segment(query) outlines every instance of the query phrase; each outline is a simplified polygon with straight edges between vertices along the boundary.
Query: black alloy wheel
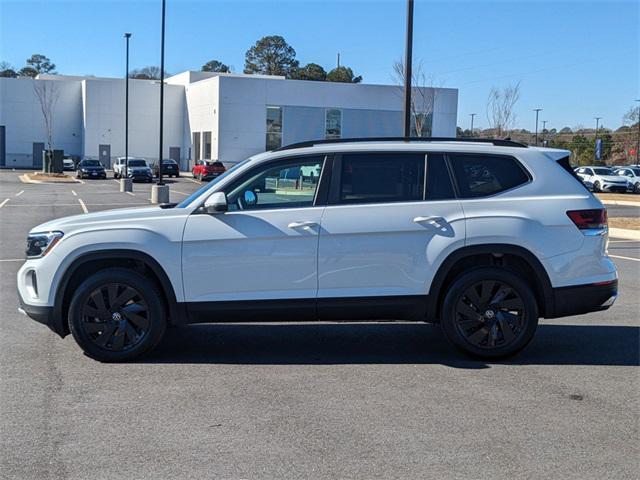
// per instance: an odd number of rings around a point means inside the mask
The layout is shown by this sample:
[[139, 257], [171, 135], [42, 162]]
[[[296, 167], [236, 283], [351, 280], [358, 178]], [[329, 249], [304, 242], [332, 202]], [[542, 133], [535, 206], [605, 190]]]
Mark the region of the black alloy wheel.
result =
[[166, 326], [164, 303], [155, 285], [146, 277], [132, 270], [120, 268], [113, 268], [98, 272], [83, 282], [76, 290], [69, 309], [69, 326], [75, 340], [87, 355], [100, 361], [122, 361], [129, 360], [148, 352], [157, 345], [163, 336]]
[[533, 289], [516, 274], [506, 269], [495, 267], [483, 267], [472, 270], [457, 277], [448, 289], [441, 310], [441, 324], [446, 337], [459, 349], [474, 356], [486, 358], [496, 358], [509, 356], [519, 351], [529, 343], [535, 332], [538, 322], [538, 308]]

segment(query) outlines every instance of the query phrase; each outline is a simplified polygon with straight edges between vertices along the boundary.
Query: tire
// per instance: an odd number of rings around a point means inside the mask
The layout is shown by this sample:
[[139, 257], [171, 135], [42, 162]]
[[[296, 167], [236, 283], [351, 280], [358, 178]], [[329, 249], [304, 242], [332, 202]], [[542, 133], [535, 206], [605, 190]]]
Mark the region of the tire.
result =
[[119, 176], [115, 171], [114, 173], [114, 179], [118, 179], [119, 177]]
[[633, 189], [633, 193], [637, 194], [640, 193], [640, 182], [636, 182]]
[[596, 192], [601, 192], [601, 186], [599, 181], [596, 181], [593, 186], [593, 191]]
[[150, 352], [161, 340], [166, 329], [166, 314], [162, 296], [155, 285], [146, 277], [130, 269], [118, 268], [109, 268], [93, 274], [77, 288], [71, 300], [68, 317], [70, 330], [75, 340], [86, 355], [98, 361], [109, 362], [128, 361]]
[[538, 324], [538, 308], [532, 287], [511, 271], [493, 267], [483, 267], [472, 270], [457, 277], [450, 286], [442, 304], [441, 313], [441, 325], [447, 339], [457, 348], [468, 355], [481, 358], [502, 358], [513, 355], [523, 349], [532, 339]]

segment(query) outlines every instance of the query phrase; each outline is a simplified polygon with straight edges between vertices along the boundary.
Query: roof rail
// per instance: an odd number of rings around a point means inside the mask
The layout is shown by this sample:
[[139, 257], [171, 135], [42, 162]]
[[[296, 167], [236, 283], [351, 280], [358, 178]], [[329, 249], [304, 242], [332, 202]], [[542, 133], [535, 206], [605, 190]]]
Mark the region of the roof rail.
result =
[[452, 137], [362, 137], [358, 138], [322, 139], [317, 140], [313, 140], [290, 144], [279, 148], [273, 151], [280, 151], [326, 144], [377, 142], [387, 142], [391, 141], [398, 142], [449, 142], [472, 143], [484, 143], [496, 146], [527, 148], [527, 145], [522, 143], [504, 139], [482, 138]]

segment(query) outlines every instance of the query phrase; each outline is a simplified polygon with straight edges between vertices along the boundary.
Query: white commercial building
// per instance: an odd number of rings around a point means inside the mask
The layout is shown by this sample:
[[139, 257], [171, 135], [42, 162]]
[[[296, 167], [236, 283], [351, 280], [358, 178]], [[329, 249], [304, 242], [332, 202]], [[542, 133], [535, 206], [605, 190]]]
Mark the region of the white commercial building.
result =
[[[399, 86], [287, 80], [281, 77], [187, 71], [166, 79], [164, 113], [164, 156], [178, 160], [183, 169], [188, 169], [192, 160], [213, 159], [232, 164], [259, 152], [300, 141], [330, 138], [401, 136], [403, 95]], [[97, 158], [109, 166], [113, 158], [124, 155], [125, 80], [121, 79], [48, 75], [41, 75], [36, 80], [25, 78], [0, 78], [0, 167], [39, 167], [47, 137], [37, 90], [45, 90], [56, 99], [53, 111], [53, 147], [74, 156]], [[155, 160], [158, 156], [159, 104], [159, 82], [151, 80], [129, 80], [129, 155]], [[457, 88], [425, 89], [420, 98], [426, 98], [427, 127], [423, 133], [443, 137], [456, 137]]]

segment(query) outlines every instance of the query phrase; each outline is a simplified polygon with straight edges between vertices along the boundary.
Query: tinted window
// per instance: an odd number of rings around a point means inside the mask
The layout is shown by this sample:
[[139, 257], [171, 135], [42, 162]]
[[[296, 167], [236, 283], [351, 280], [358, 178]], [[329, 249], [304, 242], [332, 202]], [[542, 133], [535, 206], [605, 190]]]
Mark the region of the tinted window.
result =
[[597, 175], [611, 175], [612, 173], [610, 169], [604, 168], [595, 168], [594, 170]]
[[99, 161], [95, 160], [84, 160], [81, 162], [82, 166], [92, 166], [90, 167], [97, 166], [101, 166], [101, 164]]
[[363, 154], [345, 154], [342, 158], [342, 163], [339, 199], [341, 203], [378, 203], [412, 201], [418, 201], [423, 199], [424, 182], [424, 166], [425, 162], [423, 154]]
[[143, 160], [129, 160], [128, 162], [128, 166], [133, 167], [146, 167], [147, 165], [145, 161]]
[[514, 158], [501, 156], [449, 154], [460, 192], [461, 198], [472, 198], [492, 195], [512, 188], [525, 183], [529, 180], [528, 175]]
[[443, 154], [428, 154], [427, 165], [427, 175], [426, 200], [440, 200], [451, 199], [455, 197], [449, 174]]
[[264, 209], [312, 207], [319, 181], [324, 158], [317, 156], [290, 160], [256, 168], [246, 174], [228, 190], [227, 197], [230, 211]]

